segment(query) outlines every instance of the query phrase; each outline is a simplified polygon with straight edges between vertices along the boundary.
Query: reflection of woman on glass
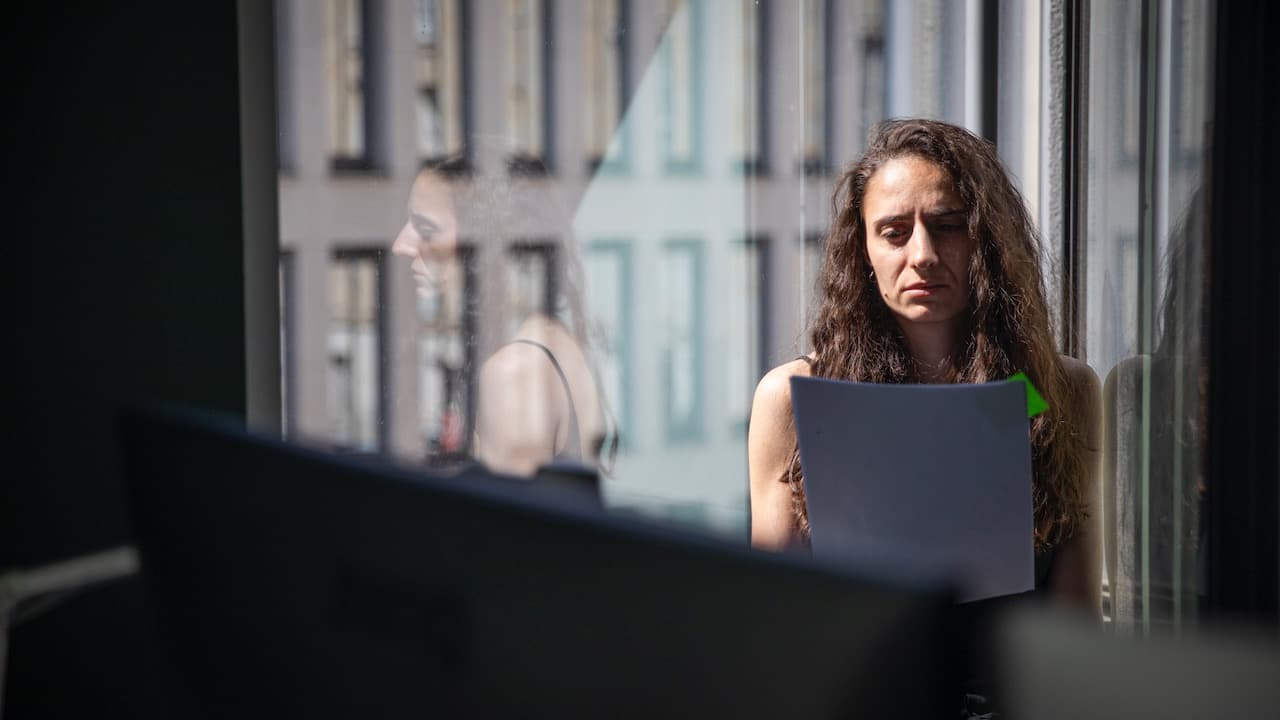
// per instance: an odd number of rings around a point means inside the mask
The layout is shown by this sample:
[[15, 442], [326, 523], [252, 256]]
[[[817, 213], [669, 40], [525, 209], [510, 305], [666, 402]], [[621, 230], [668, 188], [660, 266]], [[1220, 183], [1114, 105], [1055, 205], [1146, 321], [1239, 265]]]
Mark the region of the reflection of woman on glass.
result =
[[[551, 259], [556, 307], [551, 315], [537, 307], [516, 317], [485, 318], [516, 330], [481, 367], [476, 380], [477, 397], [473, 445], [473, 456], [494, 471], [527, 476], [554, 460], [598, 467], [606, 433], [605, 413], [586, 349], [579, 292], [577, 257], [568, 236], [567, 222]], [[442, 294], [462, 281], [459, 236], [507, 240], [522, 235], [518, 214], [512, 210], [507, 179], [470, 178], [457, 189], [448, 177], [447, 164], [426, 166], [415, 180], [408, 201], [408, 219], [393, 244], [393, 253], [409, 259], [420, 294]], [[460, 198], [470, 199], [474, 216], [469, 223], [461, 220]], [[568, 325], [557, 316], [562, 312], [570, 318]], [[516, 303], [503, 303], [508, 312]]]
[[1103, 388], [1102, 498], [1107, 520], [1106, 564], [1113, 627], [1126, 629], [1145, 620], [1155, 626], [1191, 620], [1207, 586], [1205, 502], [1207, 491], [1203, 466], [1207, 422], [1205, 338], [1203, 201], [1198, 191], [1191, 193], [1184, 215], [1170, 233], [1167, 261], [1161, 263], [1165, 282], [1156, 342], [1150, 353], [1126, 358], [1108, 373]]
[[1041, 278], [1038, 236], [1022, 199], [1001, 164], [993, 146], [963, 128], [928, 120], [895, 120], [879, 125], [864, 156], [841, 177], [833, 199], [833, 219], [820, 281], [820, 305], [811, 330], [813, 353], [770, 370], [757, 387], [748, 437], [753, 545], [775, 549], [808, 544], [807, 507], [791, 412], [789, 377], [799, 375], [884, 383], [975, 383], [1004, 380], [1023, 370], [1050, 403], [1050, 409], [1032, 420], [1034, 535], [1037, 586], [1100, 615], [1101, 548], [1095, 507], [1098, 381], [1087, 365], [1055, 353]]

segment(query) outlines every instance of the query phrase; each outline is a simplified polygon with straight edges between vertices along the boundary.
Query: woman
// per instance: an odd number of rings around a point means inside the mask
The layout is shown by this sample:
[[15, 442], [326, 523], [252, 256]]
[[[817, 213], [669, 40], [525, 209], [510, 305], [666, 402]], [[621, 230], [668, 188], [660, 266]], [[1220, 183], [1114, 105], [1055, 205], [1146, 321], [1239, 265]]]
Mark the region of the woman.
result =
[[989, 143], [960, 127], [936, 121], [908, 119], [884, 122], [876, 129], [864, 156], [840, 178], [833, 200], [833, 218], [820, 280], [820, 305], [810, 331], [813, 353], [770, 370], [756, 387], [748, 442], [753, 545], [774, 550], [808, 545], [807, 509], [791, 409], [789, 377], [797, 375], [883, 383], [977, 383], [1002, 380], [1024, 370], [1051, 406], [1032, 421], [1034, 536], [1038, 589], [1100, 616], [1101, 550], [1097, 511], [1098, 379], [1085, 364], [1055, 354], [1040, 272], [1039, 239], [1022, 199]]
[[[580, 301], [580, 270], [566, 223], [550, 262], [553, 277], [549, 281], [557, 289], [554, 308], [525, 309], [511, 299], [500, 304], [500, 316], [482, 318], [493, 328], [516, 327], [477, 372], [474, 434], [471, 440], [472, 454], [492, 471], [528, 477], [552, 461], [594, 467], [602, 464], [601, 452], [607, 432], [607, 413], [593, 373], [583, 333], [583, 313]], [[459, 236], [507, 241], [525, 235], [519, 212], [512, 207], [509, 179], [477, 176], [455, 185], [453, 162], [426, 165], [415, 179], [408, 202], [408, 219], [393, 243], [393, 252], [409, 260], [420, 293], [440, 295], [462, 278]], [[493, 276], [482, 281], [502, 280]]]

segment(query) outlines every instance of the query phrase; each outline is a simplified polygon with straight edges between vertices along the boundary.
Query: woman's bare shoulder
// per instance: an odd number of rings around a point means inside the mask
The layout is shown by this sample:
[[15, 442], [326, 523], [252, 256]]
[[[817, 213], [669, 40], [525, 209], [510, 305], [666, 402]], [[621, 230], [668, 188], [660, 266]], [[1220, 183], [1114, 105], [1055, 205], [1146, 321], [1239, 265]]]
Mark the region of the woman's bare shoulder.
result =
[[794, 376], [807, 377], [811, 375], [811, 369], [808, 360], [798, 358], [774, 367], [762, 377], [757, 386], [755, 394], [757, 405], [762, 404], [767, 407], [774, 408], [784, 405], [789, 409], [790, 403], [790, 379]]
[[531, 381], [540, 374], [544, 367], [550, 369], [551, 365], [547, 362], [545, 352], [537, 346], [513, 342], [498, 348], [481, 366], [481, 378], [511, 382]]

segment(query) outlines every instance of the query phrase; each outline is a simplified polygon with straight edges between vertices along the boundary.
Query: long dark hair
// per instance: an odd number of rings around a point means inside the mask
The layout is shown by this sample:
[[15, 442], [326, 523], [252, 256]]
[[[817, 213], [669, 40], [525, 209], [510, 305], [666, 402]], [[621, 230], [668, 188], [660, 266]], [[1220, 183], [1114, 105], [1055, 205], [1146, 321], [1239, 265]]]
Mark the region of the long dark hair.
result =
[[[815, 376], [868, 382], [905, 383], [917, 380], [917, 368], [890, 310], [880, 297], [867, 253], [863, 201], [869, 180], [887, 161], [909, 156], [935, 163], [947, 171], [966, 207], [968, 231], [977, 243], [969, 264], [969, 316], [967, 332], [952, 356], [948, 379], [959, 384], [1004, 380], [1023, 370], [1051, 405], [1031, 422], [1035, 546], [1040, 550], [1071, 538], [1086, 516], [1079, 479], [1085, 471], [1083, 429], [1070, 427], [1078, 403], [1054, 346], [1041, 273], [1039, 236], [1023, 200], [991, 144], [963, 128], [934, 120], [902, 119], [883, 122], [873, 130], [864, 156], [841, 176], [832, 199], [832, 217], [819, 284], [820, 303], [809, 332], [814, 352], [812, 372]], [[807, 508], [798, 452], [793, 451], [791, 464], [780, 480], [791, 486], [796, 529], [803, 540], [809, 539]]]

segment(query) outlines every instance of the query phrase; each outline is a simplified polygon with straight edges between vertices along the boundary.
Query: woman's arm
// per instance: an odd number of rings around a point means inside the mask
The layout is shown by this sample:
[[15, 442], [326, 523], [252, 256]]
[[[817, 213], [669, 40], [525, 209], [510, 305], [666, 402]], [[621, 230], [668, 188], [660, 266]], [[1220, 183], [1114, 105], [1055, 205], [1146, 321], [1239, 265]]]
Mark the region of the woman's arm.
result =
[[751, 542], [754, 547], [772, 550], [783, 550], [796, 541], [790, 486], [780, 480], [791, 462], [796, 440], [791, 408], [790, 379], [793, 375], [809, 375], [808, 364], [802, 360], [796, 360], [777, 367], [765, 375], [756, 388], [749, 425], [748, 452], [751, 517]]
[[1074, 396], [1075, 417], [1072, 424], [1085, 438], [1084, 476], [1080, 480], [1087, 518], [1073, 537], [1058, 548], [1049, 583], [1050, 592], [1056, 600], [1084, 610], [1096, 618], [1101, 618], [1102, 534], [1101, 497], [1099, 483], [1101, 436], [1100, 391], [1098, 378], [1089, 366], [1077, 360], [1064, 358], [1064, 364]]

